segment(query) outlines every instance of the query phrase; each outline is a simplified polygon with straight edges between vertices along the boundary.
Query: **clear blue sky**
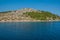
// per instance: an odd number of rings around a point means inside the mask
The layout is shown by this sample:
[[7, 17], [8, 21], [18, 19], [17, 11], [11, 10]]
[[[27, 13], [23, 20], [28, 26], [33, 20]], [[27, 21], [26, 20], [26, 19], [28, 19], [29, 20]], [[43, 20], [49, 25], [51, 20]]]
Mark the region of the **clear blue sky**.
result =
[[32, 8], [40, 10], [48, 11], [54, 13], [58, 15], [60, 15], [60, 0], [0, 0], [0, 12], [3, 11], [16, 10], [23, 8]]

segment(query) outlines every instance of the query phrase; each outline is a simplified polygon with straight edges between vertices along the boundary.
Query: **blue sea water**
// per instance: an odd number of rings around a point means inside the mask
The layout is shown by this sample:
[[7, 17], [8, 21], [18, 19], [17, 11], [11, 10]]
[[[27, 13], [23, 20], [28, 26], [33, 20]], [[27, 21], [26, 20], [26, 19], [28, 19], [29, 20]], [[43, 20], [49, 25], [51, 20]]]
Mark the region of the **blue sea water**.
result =
[[57, 22], [0, 22], [0, 40], [60, 40], [60, 22], [59, 21]]

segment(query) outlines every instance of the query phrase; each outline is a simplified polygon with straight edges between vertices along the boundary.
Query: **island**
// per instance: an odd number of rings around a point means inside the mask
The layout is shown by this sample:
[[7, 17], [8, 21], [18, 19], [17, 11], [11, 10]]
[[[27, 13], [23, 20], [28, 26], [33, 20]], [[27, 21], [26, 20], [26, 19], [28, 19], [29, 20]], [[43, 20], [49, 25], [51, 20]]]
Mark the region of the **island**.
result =
[[30, 8], [23, 8], [23, 9], [11, 11], [0, 12], [0, 22], [39, 22], [52, 21], [60, 21], [60, 16], [57, 15], [53, 13], [46, 11], [38, 10]]

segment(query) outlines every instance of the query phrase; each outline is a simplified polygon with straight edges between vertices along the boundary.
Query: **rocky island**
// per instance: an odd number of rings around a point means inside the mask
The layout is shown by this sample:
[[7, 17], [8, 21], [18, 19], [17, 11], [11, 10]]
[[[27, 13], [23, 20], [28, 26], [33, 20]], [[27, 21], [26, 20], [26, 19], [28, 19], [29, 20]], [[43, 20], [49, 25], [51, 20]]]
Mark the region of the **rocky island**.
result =
[[57, 15], [50, 12], [38, 10], [29, 8], [24, 8], [20, 10], [10, 11], [0, 12], [0, 22], [30, 22], [30, 21], [34, 22], [39, 21], [37, 22], [48, 21], [60, 21], [60, 16]]

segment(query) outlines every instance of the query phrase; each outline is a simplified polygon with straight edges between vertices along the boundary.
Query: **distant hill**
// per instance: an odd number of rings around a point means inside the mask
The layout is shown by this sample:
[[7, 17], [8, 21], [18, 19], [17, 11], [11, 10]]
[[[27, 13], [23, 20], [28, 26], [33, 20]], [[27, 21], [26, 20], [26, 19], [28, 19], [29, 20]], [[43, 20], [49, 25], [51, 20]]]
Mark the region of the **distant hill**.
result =
[[55, 14], [50, 13], [52, 12], [42, 11], [29, 8], [24, 8], [24, 9], [13, 11], [0, 12], [0, 21], [5, 20], [5, 21], [10, 20], [60, 20], [60, 16], [59, 16]]

